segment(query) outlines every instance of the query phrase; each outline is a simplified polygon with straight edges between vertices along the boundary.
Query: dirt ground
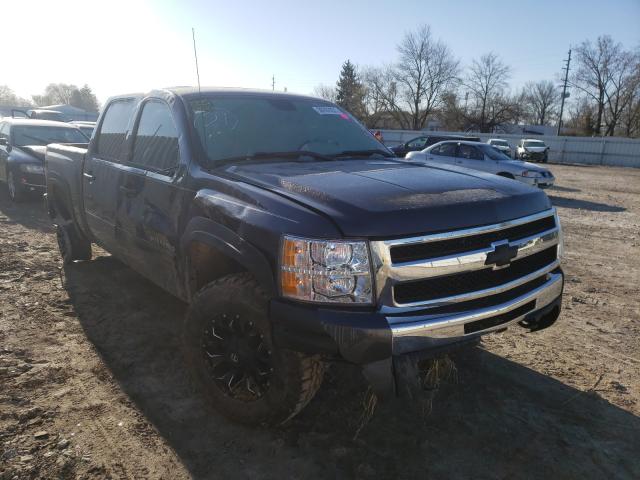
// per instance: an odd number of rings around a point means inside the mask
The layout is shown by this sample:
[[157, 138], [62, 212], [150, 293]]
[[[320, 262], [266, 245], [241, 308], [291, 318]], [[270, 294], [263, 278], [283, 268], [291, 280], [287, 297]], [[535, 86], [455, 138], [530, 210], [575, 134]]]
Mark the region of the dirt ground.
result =
[[366, 386], [355, 368], [332, 366], [316, 399], [285, 427], [250, 429], [232, 424], [207, 408], [191, 388], [179, 349], [180, 326], [185, 306], [100, 250], [94, 260], [62, 270], [56, 243], [41, 203], [10, 204], [3, 187], [0, 197], [0, 479], [52, 478], [230, 478], [306, 479], [311, 478], [436, 478], [554, 478], [640, 478], [640, 170], [552, 165], [559, 186], [547, 192], [559, 210], [566, 235], [564, 264], [567, 280], [561, 318], [553, 328], [530, 335], [518, 327], [486, 338], [481, 347], [454, 356], [457, 372], [434, 394], [379, 404], [372, 418], [354, 438], [362, 417]]

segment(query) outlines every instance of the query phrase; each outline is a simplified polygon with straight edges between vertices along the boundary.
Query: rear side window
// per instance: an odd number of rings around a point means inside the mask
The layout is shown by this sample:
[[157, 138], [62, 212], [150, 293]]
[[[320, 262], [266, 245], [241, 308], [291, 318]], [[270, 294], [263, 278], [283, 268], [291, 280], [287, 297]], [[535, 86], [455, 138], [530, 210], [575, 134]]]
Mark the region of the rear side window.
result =
[[9, 139], [9, 135], [10, 125], [7, 123], [3, 123], [1, 124], [0, 125], [0, 138], [4, 138], [8, 140]]
[[136, 133], [132, 162], [143, 167], [158, 171], [163, 171], [170, 175], [170, 170], [178, 165], [178, 134], [168, 105], [160, 101], [151, 100], [144, 104], [142, 112]]
[[103, 157], [116, 160], [120, 158], [122, 147], [124, 143], [128, 124], [134, 107], [133, 99], [125, 99], [112, 102], [108, 107], [101, 125], [97, 141], [96, 153]]

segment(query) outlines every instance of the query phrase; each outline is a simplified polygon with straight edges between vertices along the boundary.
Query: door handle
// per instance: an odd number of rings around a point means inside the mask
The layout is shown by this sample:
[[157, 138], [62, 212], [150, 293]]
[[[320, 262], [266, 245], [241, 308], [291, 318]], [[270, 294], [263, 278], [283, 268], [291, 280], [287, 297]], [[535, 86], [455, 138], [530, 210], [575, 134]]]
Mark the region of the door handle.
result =
[[83, 176], [89, 180], [89, 182], [93, 182], [95, 180], [95, 176], [92, 175], [84, 171]]

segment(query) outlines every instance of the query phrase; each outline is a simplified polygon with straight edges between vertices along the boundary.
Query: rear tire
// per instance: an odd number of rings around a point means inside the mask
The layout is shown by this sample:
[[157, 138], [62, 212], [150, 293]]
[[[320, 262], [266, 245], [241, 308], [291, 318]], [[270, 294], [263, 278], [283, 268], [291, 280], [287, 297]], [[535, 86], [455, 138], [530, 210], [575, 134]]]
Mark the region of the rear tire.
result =
[[314, 396], [321, 384], [324, 372], [324, 364], [319, 357], [278, 348], [273, 342], [268, 314], [268, 297], [253, 277], [247, 273], [236, 273], [217, 279], [203, 288], [194, 296], [186, 317], [183, 338], [184, 354], [198, 390], [204, 393], [211, 405], [222, 414], [233, 421], [250, 425], [284, 423], [301, 411]]
[[65, 265], [71, 264], [73, 261], [78, 260], [86, 261], [92, 258], [91, 242], [78, 233], [76, 228], [72, 223], [68, 222], [56, 225], [56, 235], [61, 256]]
[[18, 182], [17, 184], [13, 171], [9, 170], [7, 177], [7, 185], [9, 197], [12, 201], [17, 203], [25, 200], [27, 192], [25, 190]]

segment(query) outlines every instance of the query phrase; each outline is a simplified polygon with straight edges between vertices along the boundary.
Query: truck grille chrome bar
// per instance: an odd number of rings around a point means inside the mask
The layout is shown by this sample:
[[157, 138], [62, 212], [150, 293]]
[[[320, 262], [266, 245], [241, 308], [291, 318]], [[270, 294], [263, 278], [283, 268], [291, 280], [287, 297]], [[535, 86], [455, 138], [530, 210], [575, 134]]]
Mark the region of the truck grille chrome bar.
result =
[[409, 238], [371, 242], [379, 306], [383, 312], [398, 313], [435, 308], [467, 301], [501, 292], [517, 287], [549, 273], [559, 265], [557, 252], [561, 238], [555, 208], [537, 214], [497, 224], [468, 229]]

